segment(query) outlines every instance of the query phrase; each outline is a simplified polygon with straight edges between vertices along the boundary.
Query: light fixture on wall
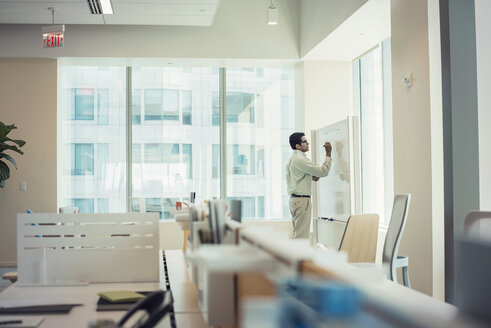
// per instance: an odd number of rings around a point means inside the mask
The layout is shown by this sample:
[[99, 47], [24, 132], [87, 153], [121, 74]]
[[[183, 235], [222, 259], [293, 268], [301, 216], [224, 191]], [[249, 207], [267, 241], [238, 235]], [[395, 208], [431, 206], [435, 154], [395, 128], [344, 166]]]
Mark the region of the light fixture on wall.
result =
[[271, 3], [267, 10], [267, 17], [268, 25], [277, 25], [278, 23], [278, 11], [277, 7], [275, 7], [272, 0], [271, 1]]

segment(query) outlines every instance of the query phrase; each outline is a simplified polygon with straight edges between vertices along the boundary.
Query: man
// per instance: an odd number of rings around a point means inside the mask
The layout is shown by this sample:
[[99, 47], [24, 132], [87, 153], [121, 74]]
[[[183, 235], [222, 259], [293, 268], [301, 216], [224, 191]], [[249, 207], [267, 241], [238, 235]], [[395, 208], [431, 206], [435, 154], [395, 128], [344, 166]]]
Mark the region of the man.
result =
[[309, 142], [306, 140], [305, 133], [297, 132], [290, 135], [289, 142], [291, 147], [294, 151], [286, 167], [286, 177], [288, 189], [288, 193], [291, 197], [289, 203], [293, 226], [293, 239], [302, 238], [309, 238], [311, 214], [311, 193], [312, 195], [311, 181], [318, 181], [320, 177], [324, 177], [328, 175], [331, 164], [331, 155], [332, 147], [329, 142], [325, 142], [324, 146], [326, 153], [326, 158], [321, 166], [317, 165], [306, 157], [305, 153], [309, 150]]

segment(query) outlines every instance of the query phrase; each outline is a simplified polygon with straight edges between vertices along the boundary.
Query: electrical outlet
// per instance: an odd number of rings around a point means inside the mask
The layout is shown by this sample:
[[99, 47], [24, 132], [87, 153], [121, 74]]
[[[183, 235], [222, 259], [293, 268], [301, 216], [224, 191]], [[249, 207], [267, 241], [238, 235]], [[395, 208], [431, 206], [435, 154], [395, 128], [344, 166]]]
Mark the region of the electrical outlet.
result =
[[20, 184], [20, 191], [26, 191], [27, 187], [27, 185], [26, 181], [21, 181]]

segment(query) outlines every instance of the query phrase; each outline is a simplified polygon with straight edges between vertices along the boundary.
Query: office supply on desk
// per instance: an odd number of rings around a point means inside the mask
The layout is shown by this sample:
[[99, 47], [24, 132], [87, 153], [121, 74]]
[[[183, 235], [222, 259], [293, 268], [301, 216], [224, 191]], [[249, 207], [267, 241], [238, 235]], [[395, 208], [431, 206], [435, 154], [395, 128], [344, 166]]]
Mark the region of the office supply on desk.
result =
[[7, 307], [0, 307], [0, 314], [65, 314], [70, 312], [73, 307], [77, 306], [81, 306], [83, 304], [52, 304], [48, 305], [37, 305], [29, 306]]
[[111, 291], [99, 292], [98, 295], [99, 296], [103, 299], [112, 303], [134, 302], [141, 299], [145, 297], [143, 294], [131, 291], [128, 291], [124, 290], [122, 291]]
[[1, 316], [0, 319], [0, 327], [3, 328], [35, 328], [40, 325], [43, 321], [45, 317], [33, 316], [14, 317], [10, 316]]
[[96, 312], [97, 311], [124, 311], [128, 310], [132, 306], [147, 295], [151, 293], [151, 292], [146, 291], [144, 292], [137, 292], [137, 294], [141, 295], [141, 297], [129, 299], [124, 301], [112, 302], [108, 300], [101, 297], [100, 296], [97, 302]]
[[0, 327], [3, 328], [33, 328], [37, 327], [43, 322], [44, 318], [45, 317], [39, 316], [24, 316], [20, 317], [16, 316], [15, 317], [11, 316], [0, 316]]

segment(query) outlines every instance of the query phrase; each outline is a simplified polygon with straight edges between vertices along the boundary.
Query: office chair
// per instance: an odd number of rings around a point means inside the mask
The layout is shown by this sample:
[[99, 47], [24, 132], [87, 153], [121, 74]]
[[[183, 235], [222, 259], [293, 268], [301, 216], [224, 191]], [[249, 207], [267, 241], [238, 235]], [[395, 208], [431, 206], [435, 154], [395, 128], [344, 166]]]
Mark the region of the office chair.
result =
[[489, 283], [489, 278], [491, 274], [491, 262], [488, 257], [491, 252], [491, 212], [481, 211], [471, 211], [465, 216], [463, 235], [457, 239], [456, 258], [456, 268], [455, 303], [459, 310], [471, 316], [479, 318], [491, 324], [491, 315], [488, 298], [491, 292], [491, 286]]
[[464, 225], [463, 236], [468, 237], [476, 236], [480, 239], [486, 239], [491, 240], [491, 211], [470, 211], [466, 216], [464, 221]]
[[378, 236], [379, 216], [378, 214], [363, 214], [361, 215], [352, 215], [348, 220], [342, 239], [339, 249], [341, 251], [346, 251], [348, 254], [348, 258], [349, 262], [368, 262], [375, 263]]
[[405, 225], [411, 197], [411, 194], [401, 194], [395, 196], [392, 211], [391, 217], [384, 245], [382, 257], [383, 268], [384, 272], [388, 278], [397, 283], [397, 275], [396, 268], [402, 267], [403, 285], [410, 288], [410, 284], [408, 272], [408, 264], [409, 260], [407, 256], [402, 256], [398, 255], [398, 248]]

